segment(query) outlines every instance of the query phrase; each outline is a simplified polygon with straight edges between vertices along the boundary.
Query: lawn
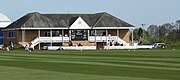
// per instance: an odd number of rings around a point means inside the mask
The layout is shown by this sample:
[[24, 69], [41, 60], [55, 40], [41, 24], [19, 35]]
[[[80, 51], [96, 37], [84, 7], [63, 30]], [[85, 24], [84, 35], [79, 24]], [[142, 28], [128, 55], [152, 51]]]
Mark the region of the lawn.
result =
[[180, 50], [130, 50], [132, 51], [124, 50], [98, 50], [96, 51], [32, 51], [34, 52], [20, 51], [0, 52], [0, 76], [1, 80], [179, 80], [180, 78]]

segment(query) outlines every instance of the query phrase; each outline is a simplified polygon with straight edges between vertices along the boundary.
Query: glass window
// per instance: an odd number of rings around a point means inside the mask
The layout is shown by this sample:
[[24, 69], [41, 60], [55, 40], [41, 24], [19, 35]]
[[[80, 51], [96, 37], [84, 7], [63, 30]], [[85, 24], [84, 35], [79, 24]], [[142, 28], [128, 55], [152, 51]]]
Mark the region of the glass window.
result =
[[45, 32], [45, 36], [48, 37], [50, 37], [50, 32]]
[[106, 30], [98, 30], [96, 31], [97, 35], [98, 36], [106, 36]]
[[0, 30], [0, 36], [3, 36], [3, 33], [1, 27]]
[[8, 32], [8, 37], [11, 38], [15, 37], [15, 32]]
[[[96, 30], [96, 36], [106, 36], [106, 30]], [[95, 30], [91, 30], [91, 34], [89, 35], [94, 36], [95, 36]]]
[[95, 36], [95, 30], [91, 30], [90, 32], [90, 36]]
[[88, 40], [88, 30], [72, 30], [71, 33], [71, 39], [74, 40]]
[[[52, 37], [56, 37], [54, 36], [58, 37], [56, 36], [62, 36], [61, 32], [62, 34], [62, 32], [58, 30], [53, 30], [52, 32]], [[48, 37], [50, 37], [51, 35], [50, 31], [46, 31], [48, 32], [45, 32], [45, 36]]]
[[52, 31], [52, 36], [60, 36], [60, 34], [61, 36], [60, 31]]

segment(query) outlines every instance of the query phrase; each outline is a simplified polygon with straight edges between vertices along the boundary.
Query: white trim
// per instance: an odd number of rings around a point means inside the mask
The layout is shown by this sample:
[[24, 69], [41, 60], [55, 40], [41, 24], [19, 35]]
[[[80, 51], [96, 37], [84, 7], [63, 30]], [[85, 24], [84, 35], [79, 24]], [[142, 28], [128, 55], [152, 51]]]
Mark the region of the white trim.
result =
[[[38, 30], [38, 39], [39, 39], [40, 36], [41, 34], [40, 33], [41, 33], [40, 30]], [[39, 46], [38, 46], [39, 47], [39, 50], [41, 49], [41, 44], [39, 43]], [[39, 40], [38, 40], [39, 41]]]
[[135, 27], [93, 27], [93, 29], [135, 29]]
[[[56, 29], [69, 29], [67, 28], [60, 28], [62, 27], [54, 28], [49, 28], [45, 27], [47, 28], [15, 28], [7, 29], [3, 29], [3, 31], [16, 30], [22, 29], [25, 30], [39, 30], [37, 29], [42, 30], [48, 30], [53, 29], [51, 30]], [[135, 27], [94, 27], [92, 28], [88, 28], [91, 29], [135, 29]]]
[[44, 30], [57, 29], [69, 29], [67, 28], [49, 28], [45, 27], [47, 28], [19, 28], [21, 29], [34, 30], [41, 29], [39, 30]]
[[17, 30], [21, 28], [17, 28], [5, 29], [5, 28], [1, 30], [3, 31], [8, 31]]

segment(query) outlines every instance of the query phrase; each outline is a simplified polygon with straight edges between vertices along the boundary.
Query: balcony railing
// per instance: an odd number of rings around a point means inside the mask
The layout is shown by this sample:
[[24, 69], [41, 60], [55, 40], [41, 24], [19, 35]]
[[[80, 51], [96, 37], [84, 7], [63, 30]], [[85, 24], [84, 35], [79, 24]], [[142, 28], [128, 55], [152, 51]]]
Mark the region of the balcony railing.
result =
[[95, 36], [97, 37], [93, 36], [89, 36], [89, 42], [107, 42], [107, 38], [109, 37], [106, 36]]
[[37, 40], [41, 43], [45, 43], [54, 42], [54, 43], [59, 42], [69, 42], [69, 37], [38, 37], [40, 38], [36, 38], [34, 41], [37, 42], [35, 40]]
[[130, 45], [124, 41], [124, 40], [117, 36], [95, 36], [97, 37], [93, 36], [89, 36], [89, 42], [107, 42], [108, 40], [117, 42], [124, 45]]

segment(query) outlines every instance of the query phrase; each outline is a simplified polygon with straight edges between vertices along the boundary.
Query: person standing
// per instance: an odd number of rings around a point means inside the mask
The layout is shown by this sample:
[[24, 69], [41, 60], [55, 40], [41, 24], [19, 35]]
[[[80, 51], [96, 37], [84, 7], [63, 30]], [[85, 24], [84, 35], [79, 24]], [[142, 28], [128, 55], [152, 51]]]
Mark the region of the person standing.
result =
[[110, 40], [108, 40], [107, 43], [107, 50], [110, 50]]

